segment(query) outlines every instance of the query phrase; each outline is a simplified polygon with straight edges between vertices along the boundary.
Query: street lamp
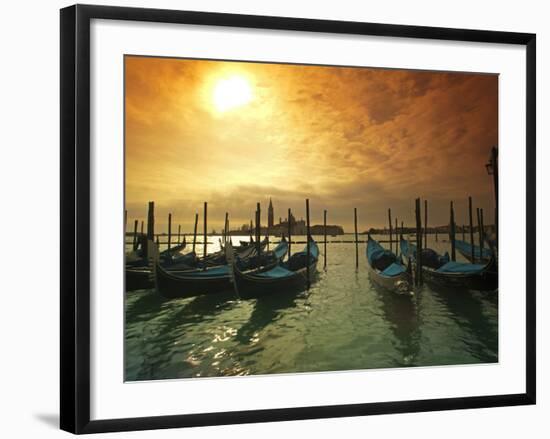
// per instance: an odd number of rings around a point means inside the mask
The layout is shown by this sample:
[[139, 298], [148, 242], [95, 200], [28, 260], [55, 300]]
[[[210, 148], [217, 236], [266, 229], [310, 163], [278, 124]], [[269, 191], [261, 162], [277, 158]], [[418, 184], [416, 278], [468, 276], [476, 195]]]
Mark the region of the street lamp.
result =
[[497, 146], [493, 146], [491, 150], [491, 155], [489, 161], [485, 165], [488, 175], [493, 176], [493, 181], [495, 200], [495, 233], [497, 242], [498, 244], [498, 151]]

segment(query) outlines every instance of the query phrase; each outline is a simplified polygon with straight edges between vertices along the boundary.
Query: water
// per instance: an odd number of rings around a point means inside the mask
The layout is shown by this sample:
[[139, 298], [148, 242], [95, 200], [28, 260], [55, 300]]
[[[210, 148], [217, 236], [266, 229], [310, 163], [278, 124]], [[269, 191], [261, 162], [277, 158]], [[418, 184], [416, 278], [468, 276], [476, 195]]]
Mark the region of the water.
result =
[[[183, 378], [326, 371], [419, 366], [489, 363], [498, 361], [498, 294], [466, 291], [435, 291], [424, 285], [416, 298], [403, 297], [379, 288], [370, 281], [366, 267], [365, 244], [360, 244], [359, 270], [355, 270], [355, 245], [351, 243], [328, 244], [328, 265], [324, 272], [322, 254], [319, 263], [317, 277], [310, 290], [299, 294], [283, 294], [256, 300], [239, 301], [230, 293], [176, 300], [163, 300], [153, 289], [126, 293], [126, 381]], [[448, 251], [448, 243], [431, 241], [428, 246], [439, 251]], [[217, 238], [210, 238], [209, 251], [218, 248]], [[293, 251], [301, 250], [304, 245], [293, 245]]]

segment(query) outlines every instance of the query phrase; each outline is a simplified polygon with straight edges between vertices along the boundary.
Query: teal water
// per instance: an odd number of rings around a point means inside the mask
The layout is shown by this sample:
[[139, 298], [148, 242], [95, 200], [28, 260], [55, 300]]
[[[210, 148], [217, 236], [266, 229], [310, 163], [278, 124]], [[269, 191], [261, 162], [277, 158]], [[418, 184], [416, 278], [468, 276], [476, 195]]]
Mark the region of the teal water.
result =
[[[240, 301], [231, 293], [176, 300], [164, 300], [153, 289], [126, 293], [125, 372], [126, 381], [203, 377], [386, 368], [412, 366], [453, 365], [498, 362], [498, 294], [467, 291], [435, 291], [424, 285], [415, 298], [405, 297], [380, 289], [370, 281], [366, 266], [365, 243], [359, 246], [359, 269], [355, 270], [355, 244], [328, 244], [326, 272], [321, 255], [315, 282], [309, 291], [298, 294], [282, 294], [261, 299]], [[435, 241], [430, 237], [429, 246], [439, 251], [448, 250], [448, 243]], [[301, 249], [304, 245], [293, 245], [293, 251]]]

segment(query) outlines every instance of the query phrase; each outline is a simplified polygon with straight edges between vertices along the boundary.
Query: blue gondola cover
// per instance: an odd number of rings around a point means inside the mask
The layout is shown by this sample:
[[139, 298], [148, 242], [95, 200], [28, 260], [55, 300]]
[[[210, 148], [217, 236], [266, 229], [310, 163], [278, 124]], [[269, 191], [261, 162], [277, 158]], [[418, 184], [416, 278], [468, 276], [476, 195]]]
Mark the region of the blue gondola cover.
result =
[[[470, 243], [460, 240], [455, 240], [455, 245], [457, 249], [467, 255], [471, 254], [472, 247]], [[480, 246], [474, 245], [474, 255], [476, 259], [480, 258], [481, 251]], [[482, 255], [486, 259], [490, 258], [492, 253], [490, 249], [484, 247]]]
[[399, 275], [405, 272], [406, 272], [405, 266], [394, 263], [393, 263], [380, 273], [385, 276], [390, 276], [390, 277]]
[[295, 275], [295, 273], [280, 265], [277, 266], [269, 270], [264, 272], [257, 273], [253, 276], [259, 277], [268, 278], [282, 278], [291, 276]]

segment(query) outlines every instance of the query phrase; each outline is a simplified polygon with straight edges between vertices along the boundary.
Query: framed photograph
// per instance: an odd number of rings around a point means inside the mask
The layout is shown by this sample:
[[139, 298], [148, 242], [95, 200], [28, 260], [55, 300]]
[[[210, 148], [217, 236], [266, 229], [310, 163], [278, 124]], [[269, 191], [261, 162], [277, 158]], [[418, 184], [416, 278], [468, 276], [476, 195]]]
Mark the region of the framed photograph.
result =
[[78, 5], [61, 9], [61, 428], [74, 433], [85, 433], [535, 404], [535, 34], [196, 12]]

